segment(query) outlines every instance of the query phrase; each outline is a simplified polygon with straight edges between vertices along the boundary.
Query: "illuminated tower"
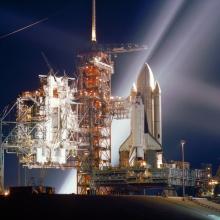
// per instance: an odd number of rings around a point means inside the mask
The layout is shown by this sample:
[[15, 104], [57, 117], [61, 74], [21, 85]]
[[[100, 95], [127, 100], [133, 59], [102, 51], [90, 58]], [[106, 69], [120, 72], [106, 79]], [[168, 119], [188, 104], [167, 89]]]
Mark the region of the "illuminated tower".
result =
[[80, 143], [78, 155], [80, 160], [78, 172], [78, 179], [77, 188], [78, 194], [85, 194], [89, 192], [95, 188], [93, 184], [93, 171], [101, 169], [105, 167], [109, 167], [111, 162], [111, 121], [110, 108], [111, 86], [111, 76], [113, 72], [113, 63], [109, 54], [96, 50], [96, 35], [95, 12], [95, 0], [93, 0], [92, 15], [92, 47], [91, 51], [79, 54], [78, 70], [78, 89], [79, 111], [80, 122], [79, 126], [81, 131], [79, 135]]
[[96, 35], [96, 4], [95, 0], [93, 0], [92, 3], [92, 34], [91, 38], [92, 36], [91, 40], [94, 44], [95, 43], [97, 42]]

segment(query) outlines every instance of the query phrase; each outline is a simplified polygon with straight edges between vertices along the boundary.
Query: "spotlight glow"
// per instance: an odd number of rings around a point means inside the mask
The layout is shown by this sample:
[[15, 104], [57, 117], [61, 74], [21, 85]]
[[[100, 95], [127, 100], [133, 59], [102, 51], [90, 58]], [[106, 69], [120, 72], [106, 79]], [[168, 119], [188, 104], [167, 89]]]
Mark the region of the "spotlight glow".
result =
[[72, 169], [68, 174], [63, 183], [63, 184], [59, 190], [58, 194], [66, 194], [77, 193], [77, 171], [74, 169]]

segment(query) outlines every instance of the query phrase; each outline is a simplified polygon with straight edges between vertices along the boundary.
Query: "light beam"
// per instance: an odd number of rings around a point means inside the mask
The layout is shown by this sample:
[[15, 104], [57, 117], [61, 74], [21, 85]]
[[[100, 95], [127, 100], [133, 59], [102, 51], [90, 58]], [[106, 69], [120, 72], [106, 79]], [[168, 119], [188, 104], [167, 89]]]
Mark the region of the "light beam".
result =
[[22, 31], [36, 25], [45, 21], [49, 19], [47, 18], [43, 18], [45, 19], [42, 19], [38, 21], [24, 27], [16, 30], [7, 34], [5, 34], [1, 36], [0, 35], [0, 40], [12, 35]]

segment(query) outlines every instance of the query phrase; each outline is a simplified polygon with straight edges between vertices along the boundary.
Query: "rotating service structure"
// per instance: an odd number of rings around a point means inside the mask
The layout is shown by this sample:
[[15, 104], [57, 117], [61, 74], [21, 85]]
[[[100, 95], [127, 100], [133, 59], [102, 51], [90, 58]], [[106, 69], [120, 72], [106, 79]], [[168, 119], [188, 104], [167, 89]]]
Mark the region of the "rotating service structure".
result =
[[80, 152], [84, 155], [80, 155], [80, 164], [81, 168], [78, 174], [78, 194], [86, 194], [88, 188], [92, 188], [91, 178], [94, 170], [103, 169], [110, 166], [111, 162], [111, 114], [110, 110], [111, 92], [111, 76], [113, 72], [113, 64], [109, 55], [102, 52], [93, 52], [91, 53], [82, 54], [79, 59], [78, 70], [78, 88], [77, 97], [79, 104], [79, 116], [81, 120], [80, 125], [80, 131], [79, 137], [81, 149], [85, 149]]
[[[7, 130], [11, 129], [7, 136], [3, 138], [2, 143], [3, 148], [8, 152], [15, 152], [18, 154], [20, 163], [29, 168], [52, 167], [58, 167], [64, 165], [69, 166], [73, 166], [75, 161], [72, 159], [70, 164], [68, 160], [75, 157], [78, 144], [77, 137], [77, 133], [79, 129], [78, 122], [78, 106], [75, 101], [75, 95], [77, 90], [74, 78], [70, 78], [65, 76], [61, 77], [54, 76], [52, 73], [47, 75], [40, 75], [40, 89], [31, 92], [27, 91], [22, 93], [17, 99], [13, 107], [5, 115], [1, 120], [1, 123], [8, 124]], [[7, 121], [7, 118], [14, 109], [15, 111], [16, 118], [14, 122]]]

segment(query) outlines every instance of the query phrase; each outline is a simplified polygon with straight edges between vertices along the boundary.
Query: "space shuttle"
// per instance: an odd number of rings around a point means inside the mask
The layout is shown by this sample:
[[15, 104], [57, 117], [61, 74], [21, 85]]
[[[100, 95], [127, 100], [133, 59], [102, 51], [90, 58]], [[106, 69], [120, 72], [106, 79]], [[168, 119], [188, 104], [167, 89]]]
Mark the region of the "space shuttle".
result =
[[119, 149], [120, 157], [120, 166], [124, 167], [129, 166], [142, 166], [152, 168], [160, 168], [162, 164], [162, 132], [161, 109], [161, 90], [158, 82], [154, 78], [153, 73], [151, 69], [147, 63], [144, 64], [138, 76], [136, 86], [134, 85], [132, 89], [131, 88], [130, 99], [131, 131], [129, 136], [122, 144]]

